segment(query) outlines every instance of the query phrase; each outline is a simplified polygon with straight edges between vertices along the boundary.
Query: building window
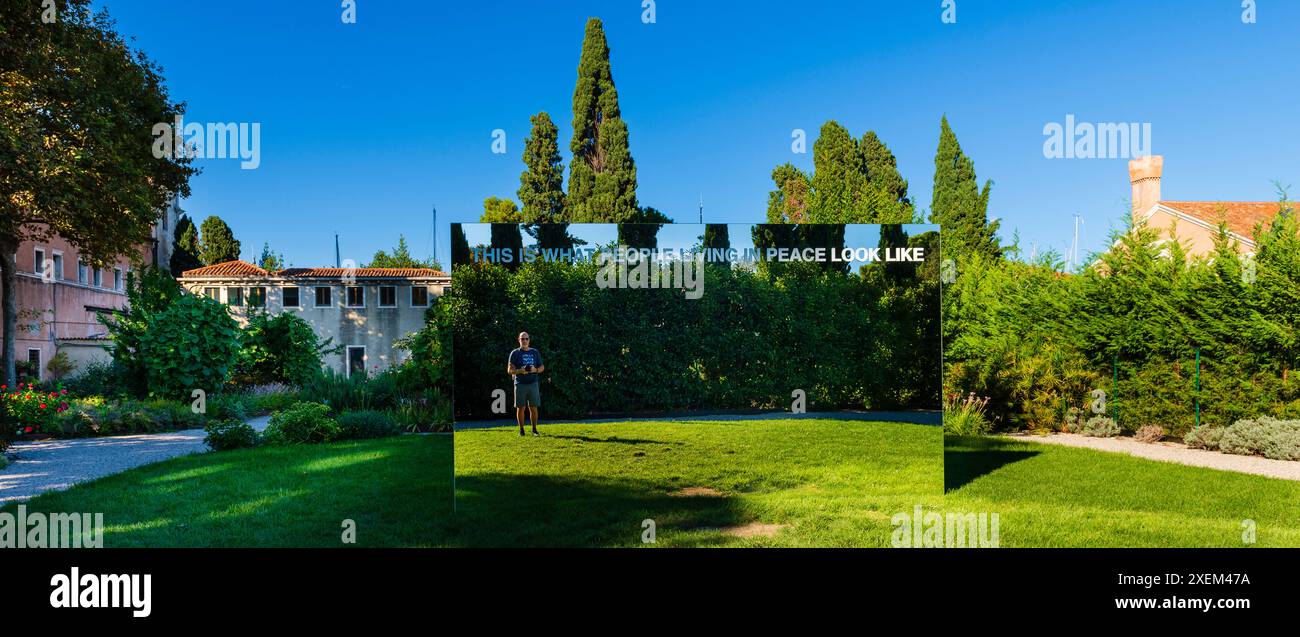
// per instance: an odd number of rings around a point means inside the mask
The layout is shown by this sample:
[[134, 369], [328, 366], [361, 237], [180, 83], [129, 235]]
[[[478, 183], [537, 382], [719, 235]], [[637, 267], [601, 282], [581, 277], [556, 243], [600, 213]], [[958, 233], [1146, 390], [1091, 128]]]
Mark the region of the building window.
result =
[[282, 306], [287, 308], [292, 307], [296, 308], [300, 306], [300, 293], [298, 287], [284, 287], [282, 295]]
[[220, 302], [220, 288], [214, 287], [204, 287], [204, 296], [209, 299], [215, 301]]
[[102, 287], [102, 270], [96, 267], [93, 271], [93, 285], [97, 287]]
[[363, 346], [348, 346], [346, 350], [347, 357], [346, 364], [346, 371], [348, 378], [355, 374], [359, 374], [364, 377], [366, 374], [366, 369], [365, 365], [366, 359], [366, 348]]
[[248, 302], [250, 307], [261, 308], [265, 307], [266, 303], [266, 291], [265, 287], [253, 287], [249, 289], [249, 295]]
[[114, 268], [113, 273], [113, 288], [116, 290], [123, 290], [123, 273], [121, 268]]
[[227, 301], [228, 305], [238, 307], [243, 305], [243, 289], [236, 287], [230, 287], [226, 289], [227, 293]]
[[356, 308], [361, 308], [365, 306], [364, 301], [364, 289], [359, 286], [350, 286], [346, 288], [346, 303], [347, 307]]
[[64, 279], [64, 266], [62, 253], [58, 252], [54, 252], [52, 256], [53, 264], [53, 273], [54, 279], [60, 281]]
[[332, 287], [325, 286], [315, 287], [315, 307], [328, 307], [332, 306]]
[[34, 274], [40, 276], [44, 276], [45, 260], [45, 251], [41, 248], [34, 248]]
[[393, 286], [379, 286], [379, 307], [396, 307], [396, 288]]
[[34, 348], [28, 348], [28, 363], [37, 380], [43, 380], [41, 358], [41, 350]]
[[426, 286], [419, 285], [411, 287], [411, 307], [427, 307], [429, 303], [428, 289]]
[[82, 259], [78, 258], [77, 262], [78, 272], [78, 283], [85, 285], [88, 281], [88, 267]]

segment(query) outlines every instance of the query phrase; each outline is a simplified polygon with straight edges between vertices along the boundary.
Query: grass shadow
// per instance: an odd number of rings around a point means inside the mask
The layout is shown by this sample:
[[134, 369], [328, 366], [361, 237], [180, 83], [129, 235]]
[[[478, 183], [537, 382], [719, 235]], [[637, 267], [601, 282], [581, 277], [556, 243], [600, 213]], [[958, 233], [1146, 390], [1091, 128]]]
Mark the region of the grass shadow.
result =
[[488, 473], [456, 478], [457, 515], [445, 541], [452, 546], [496, 547], [622, 547], [642, 546], [646, 520], [654, 520], [656, 544], [676, 546], [719, 546], [733, 541], [719, 530], [752, 522], [754, 513], [745, 511], [737, 498], [727, 496], [671, 497], [653, 482], [627, 479], [585, 479], [529, 474]]
[[1040, 452], [1023, 449], [1023, 445], [1008, 442], [997, 438], [944, 436], [944, 489], [946, 493], [959, 489], [968, 484], [1005, 466], [1036, 456]]
[[581, 442], [602, 443], [613, 443], [635, 445], [649, 444], [652, 445], [676, 445], [680, 446], [683, 443], [640, 439], [630, 439], [620, 438], [616, 436], [607, 438], [598, 438], [581, 435], [563, 435], [543, 434], [544, 436], [552, 438], [561, 439], [576, 440]]

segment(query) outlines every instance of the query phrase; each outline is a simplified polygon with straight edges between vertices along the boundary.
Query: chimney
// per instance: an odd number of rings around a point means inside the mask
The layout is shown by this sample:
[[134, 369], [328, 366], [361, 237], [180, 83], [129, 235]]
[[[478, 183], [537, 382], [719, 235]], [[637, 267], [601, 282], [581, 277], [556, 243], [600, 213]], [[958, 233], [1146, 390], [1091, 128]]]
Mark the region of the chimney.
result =
[[1161, 200], [1161, 183], [1163, 163], [1163, 156], [1154, 155], [1134, 159], [1129, 162], [1129, 170], [1132, 189], [1132, 214], [1135, 221], [1147, 212]]

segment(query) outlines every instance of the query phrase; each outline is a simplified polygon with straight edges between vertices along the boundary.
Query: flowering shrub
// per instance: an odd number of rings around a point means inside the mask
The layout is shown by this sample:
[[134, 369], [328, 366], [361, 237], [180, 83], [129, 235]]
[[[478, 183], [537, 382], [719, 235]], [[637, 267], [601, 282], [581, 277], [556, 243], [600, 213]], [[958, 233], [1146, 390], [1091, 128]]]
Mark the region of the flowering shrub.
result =
[[14, 434], [30, 434], [45, 433], [51, 430], [59, 414], [68, 409], [67, 391], [62, 389], [48, 392], [37, 390], [33, 384], [27, 383], [25, 387], [21, 384], [13, 390], [6, 385], [0, 385], [0, 410], [4, 423], [0, 427], [9, 433], [0, 433], [0, 451], [7, 446], [7, 442]]
[[978, 398], [972, 391], [963, 399], [959, 393], [945, 394], [943, 417], [943, 428], [946, 435], [973, 436], [988, 434], [992, 429], [992, 424], [985, 415], [985, 410], [989, 402], [990, 397]]

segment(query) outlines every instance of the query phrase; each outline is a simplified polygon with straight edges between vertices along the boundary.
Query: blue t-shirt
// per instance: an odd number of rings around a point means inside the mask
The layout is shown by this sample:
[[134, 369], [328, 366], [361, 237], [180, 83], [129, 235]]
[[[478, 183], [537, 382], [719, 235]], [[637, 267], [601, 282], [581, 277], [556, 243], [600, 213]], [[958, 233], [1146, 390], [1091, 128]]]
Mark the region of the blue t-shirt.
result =
[[[535, 367], [539, 367], [543, 365], [540, 353], [535, 347], [525, 351], [516, 347], [509, 355], [509, 362], [513, 365], [516, 370], [522, 370], [530, 365]], [[515, 384], [532, 384], [538, 382], [539, 373], [529, 373], [513, 376]]]

